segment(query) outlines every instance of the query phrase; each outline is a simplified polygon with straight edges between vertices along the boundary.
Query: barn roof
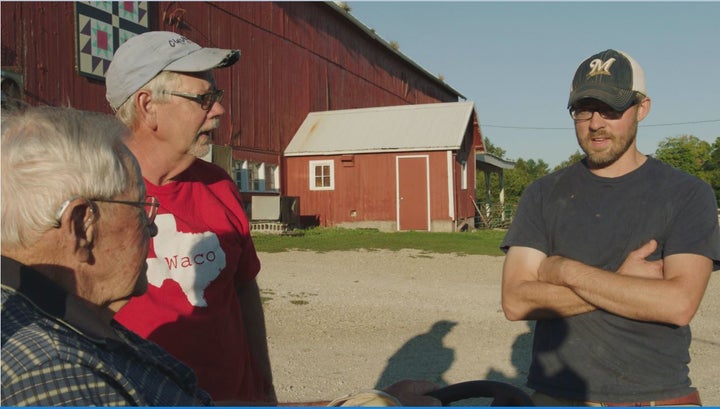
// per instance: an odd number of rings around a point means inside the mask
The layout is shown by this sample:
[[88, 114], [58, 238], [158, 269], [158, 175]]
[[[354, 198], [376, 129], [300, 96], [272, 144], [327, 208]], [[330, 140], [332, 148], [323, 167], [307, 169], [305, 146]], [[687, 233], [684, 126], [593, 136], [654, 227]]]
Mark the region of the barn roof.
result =
[[426, 76], [430, 80], [436, 83], [464, 100], [467, 98], [445, 82], [445, 81], [430, 73], [400, 51], [398, 47], [394, 47], [375, 32], [375, 30], [370, 28], [350, 14], [346, 8], [341, 5], [344, 2], [330, 1], [325, 3], [347, 19], [353, 24], [359, 28], [371, 38], [379, 43], [393, 53], [397, 55]]
[[404, 151], [454, 150], [460, 148], [474, 110], [474, 102], [454, 102], [413, 105], [408, 105], [316, 112], [309, 113], [285, 150], [285, 156], [326, 155]]

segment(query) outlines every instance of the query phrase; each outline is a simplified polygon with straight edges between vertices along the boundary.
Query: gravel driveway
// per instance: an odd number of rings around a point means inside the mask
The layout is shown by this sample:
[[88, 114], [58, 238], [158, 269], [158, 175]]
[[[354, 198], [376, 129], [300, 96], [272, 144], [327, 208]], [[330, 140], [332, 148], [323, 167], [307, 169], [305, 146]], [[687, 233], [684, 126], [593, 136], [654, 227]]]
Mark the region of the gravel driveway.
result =
[[[332, 399], [353, 391], [384, 386], [396, 380], [409, 378], [430, 380], [442, 385], [477, 379], [490, 379], [523, 385], [529, 363], [531, 337], [529, 323], [506, 321], [500, 307], [500, 283], [503, 257], [467, 256], [427, 253], [414, 250], [384, 251], [300, 252], [259, 253], [263, 269], [258, 280], [264, 298], [271, 360], [279, 402], [307, 402]], [[693, 333], [691, 375], [694, 385], [700, 389], [704, 405], [720, 406], [720, 299], [720, 279], [714, 273], [700, 310], [692, 322]]]

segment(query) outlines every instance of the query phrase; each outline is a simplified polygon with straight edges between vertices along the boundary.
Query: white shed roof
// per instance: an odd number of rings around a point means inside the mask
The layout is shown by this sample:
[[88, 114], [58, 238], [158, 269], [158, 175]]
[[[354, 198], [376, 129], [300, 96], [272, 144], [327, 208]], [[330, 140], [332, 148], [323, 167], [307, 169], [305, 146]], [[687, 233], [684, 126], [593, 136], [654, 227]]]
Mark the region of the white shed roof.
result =
[[284, 152], [286, 156], [326, 155], [402, 151], [453, 150], [460, 148], [474, 108], [474, 102], [456, 102], [415, 105], [409, 105], [315, 112], [308, 114]]

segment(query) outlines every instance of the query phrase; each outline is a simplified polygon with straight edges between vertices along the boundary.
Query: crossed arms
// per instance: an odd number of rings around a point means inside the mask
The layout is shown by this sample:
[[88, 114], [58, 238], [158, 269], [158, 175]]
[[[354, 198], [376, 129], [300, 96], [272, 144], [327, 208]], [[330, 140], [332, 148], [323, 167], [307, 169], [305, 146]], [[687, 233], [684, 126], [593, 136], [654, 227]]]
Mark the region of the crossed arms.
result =
[[616, 272], [605, 271], [562, 256], [548, 256], [541, 251], [528, 247], [512, 247], [508, 250], [503, 269], [502, 290], [502, 307], [507, 318], [512, 321], [521, 320], [534, 320], [573, 316], [599, 309], [630, 319], [671, 324], [680, 326], [688, 324], [698, 309], [709, 280], [713, 265], [709, 258], [695, 254], [676, 254], [657, 261], [645, 260], [655, 250], [657, 243], [652, 240], [630, 253]]

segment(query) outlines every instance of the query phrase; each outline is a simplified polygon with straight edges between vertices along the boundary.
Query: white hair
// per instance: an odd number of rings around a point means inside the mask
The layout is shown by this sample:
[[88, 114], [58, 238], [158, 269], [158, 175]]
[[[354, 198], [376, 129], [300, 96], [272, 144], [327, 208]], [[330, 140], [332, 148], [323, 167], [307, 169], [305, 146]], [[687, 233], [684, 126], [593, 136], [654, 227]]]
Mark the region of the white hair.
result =
[[115, 112], [116, 117], [122, 121], [127, 126], [132, 128], [136, 119], [135, 115], [136, 109], [135, 95], [142, 90], [150, 91], [154, 99], [160, 102], [164, 102], [170, 99], [170, 95], [163, 92], [166, 88], [174, 86], [178, 84], [180, 77], [179, 73], [168, 71], [162, 71], [127, 99]]
[[126, 166], [127, 157], [133, 157], [121, 139], [130, 132], [120, 121], [109, 115], [82, 111], [71, 108], [51, 107], [38, 107], [2, 116], [2, 165], [1, 178], [2, 200], [2, 246], [27, 246], [35, 242], [41, 234], [55, 226], [56, 213], [64, 201], [76, 196], [92, 199], [99, 198], [111, 198], [126, 191], [131, 183]]

